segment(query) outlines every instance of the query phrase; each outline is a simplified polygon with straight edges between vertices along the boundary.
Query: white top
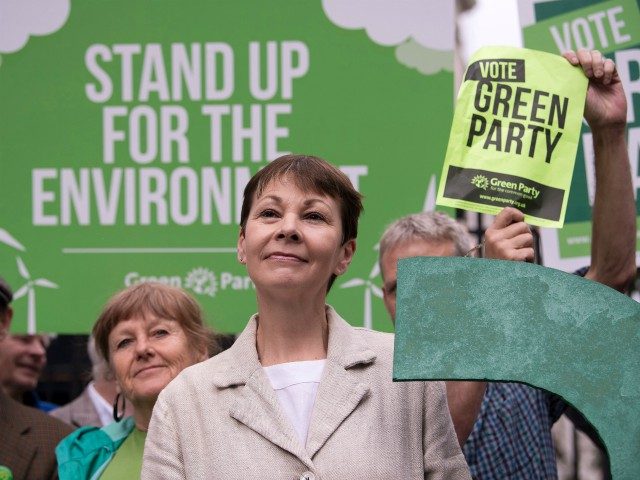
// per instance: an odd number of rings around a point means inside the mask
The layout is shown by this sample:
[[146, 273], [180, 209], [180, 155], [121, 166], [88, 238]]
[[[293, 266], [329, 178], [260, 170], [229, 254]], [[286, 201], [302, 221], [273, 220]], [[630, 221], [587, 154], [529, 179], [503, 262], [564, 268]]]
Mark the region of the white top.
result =
[[264, 369], [276, 394], [280, 404], [293, 426], [302, 445], [306, 445], [307, 435], [318, 388], [326, 360], [318, 360], [316, 361], [304, 361], [284, 363], [266, 367]]
[[113, 415], [113, 406], [108, 403], [97, 391], [94, 386], [94, 382], [91, 382], [87, 388], [89, 396], [97, 412], [101, 422], [103, 426], [107, 425], [114, 422]]

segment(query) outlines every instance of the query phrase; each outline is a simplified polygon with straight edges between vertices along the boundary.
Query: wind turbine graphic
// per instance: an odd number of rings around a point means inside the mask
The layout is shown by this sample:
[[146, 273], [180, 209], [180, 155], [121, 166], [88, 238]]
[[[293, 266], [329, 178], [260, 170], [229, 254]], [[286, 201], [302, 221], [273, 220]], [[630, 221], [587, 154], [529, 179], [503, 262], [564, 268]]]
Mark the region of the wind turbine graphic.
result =
[[384, 297], [381, 289], [371, 281], [379, 275], [379, 265], [377, 259], [367, 279], [355, 278], [347, 281], [340, 285], [340, 288], [350, 288], [362, 286], [365, 286], [364, 297], [364, 312], [363, 327], [371, 329], [372, 327], [372, 294], [380, 298]]
[[21, 258], [17, 256], [17, 264], [20, 275], [28, 282], [18, 289], [14, 295], [14, 299], [18, 299], [27, 294], [28, 301], [27, 318], [27, 334], [36, 334], [36, 310], [35, 287], [56, 288], [60, 288], [55, 283], [43, 278], [32, 280], [29, 272]]
[[425, 196], [425, 199], [422, 212], [430, 212], [435, 210], [437, 189], [436, 182], [436, 177], [433, 173], [429, 181]]
[[6, 229], [0, 228], [0, 242], [1, 242], [11, 247], [21, 251], [25, 251], [27, 249], [23, 245], [14, 238]]

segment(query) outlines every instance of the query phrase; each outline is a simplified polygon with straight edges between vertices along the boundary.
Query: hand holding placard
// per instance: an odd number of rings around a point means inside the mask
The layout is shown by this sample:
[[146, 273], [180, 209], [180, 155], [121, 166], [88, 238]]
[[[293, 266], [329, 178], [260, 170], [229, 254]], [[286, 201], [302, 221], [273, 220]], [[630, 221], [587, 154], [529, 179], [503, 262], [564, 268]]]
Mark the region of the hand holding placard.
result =
[[563, 222], [581, 125], [587, 80], [580, 70], [573, 68], [561, 57], [542, 52], [506, 47], [484, 47], [472, 57], [459, 94], [437, 201], [441, 205], [493, 214], [497, 214], [503, 207], [516, 207], [525, 213], [527, 222], [534, 225], [560, 227]]
[[484, 258], [533, 262], [535, 258], [535, 254], [533, 246], [533, 236], [529, 227], [524, 221], [524, 214], [518, 210], [510, 207], [507, 207], [498, 214], [490, 227], [486, 230], [484, 240]]

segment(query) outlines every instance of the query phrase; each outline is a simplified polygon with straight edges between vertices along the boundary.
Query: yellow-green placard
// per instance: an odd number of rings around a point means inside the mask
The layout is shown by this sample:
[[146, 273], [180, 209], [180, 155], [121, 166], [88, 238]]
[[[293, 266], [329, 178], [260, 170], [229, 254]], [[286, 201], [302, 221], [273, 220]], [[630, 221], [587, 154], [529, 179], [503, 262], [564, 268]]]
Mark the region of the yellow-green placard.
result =
[[562, 57], [538, 51], [508, 47], [484, 47], [471, 58], [459, 93], [437, 200], [437, 204], [496, 215], [503, 208], [509, 206], [517, 208], [525, 213], [527, 222], [534, 225], [560, 228], [563, 224], [580, 131], [588, 80], [579, 67], [573, 67]]

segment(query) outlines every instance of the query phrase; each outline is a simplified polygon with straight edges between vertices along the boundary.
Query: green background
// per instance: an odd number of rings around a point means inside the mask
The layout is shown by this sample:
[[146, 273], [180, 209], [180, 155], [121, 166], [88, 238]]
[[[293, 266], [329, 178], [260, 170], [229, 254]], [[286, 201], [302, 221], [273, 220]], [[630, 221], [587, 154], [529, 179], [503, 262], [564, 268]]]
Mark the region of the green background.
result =
[[[640, 48], [640, 27], [639, 18], [640, 0], [617, 0], [602, 2], [595, 0], [563, 0], [539, 3], [535, 5], [536, 24], [526, 27], [523, 31], [523, 35], [525, 47], [539, 49], [555, 53], [559, 53], [549, 31], [550, 25], [558, 25], [558, 29], [562, 32], [562, 22], [619, 5], [623, 6], [629, 16], [624, 18], [626, 25], [623, 31], [631, 36], [631, 40], [623, 45], [615, 47], [610, 43], [607, 49], [598, 43], [595, 47], [601, 49], [606, 56], [615, 60], [615, 48], [636, 49]], [[564, 228], [557, 232], [560, 259], [586, 258], [587, 263], [591, 247], [590, 241], [591, 233], [591, 207], [589, 206], [586, 174], [582, 142], [579, 142], [570, 195], [567, 208]], [[640, 95], [634, 94], [628, 108], [635, 111], [635, 121], [628, 124], [628, 128], [640, 128]], [[631, 63], [631, 80], [637, 82], [640, 75], [638, 63]], [[630, 161], [638, 163], [640, 151], [631, 151]], [[639, 220], [640, 218], [640, 204], [636, 195], [636, 204]], [[638, 235], [637, 251], [640, 252], [640, 229]], [[582, 133], [590, 132], [588, 127], [583, 124]], [[606, 30], [609, 39], [611, 37], [608, 26]], [[598, 39], [597, 34], [594, 39]]]
[[[63, 248], [94, 247], [235, 247], [238, 231], [237, 225], [214, 224], [125, 226], [121, 218], [115, 226], [99, 226], [95, 221], [95, 205], [91, 225], [39, 226], [32, 225], [31, 172], [33, 168], [102, 168], [108, 178], [111, 167], [102, 162], [102, 107], [109, 105], [137, 106], [139, 102], [122, 103], [117, 87], [107, 104], [95, 104], [85, 96], [85, 83], [95, 81], [84, 65], [84, 54], [91, 44], [161, 43], [168, 66], [168, 46], [174, 42], [225, 42], [233, 47], [235, 56], [235, 93], [221, 104], [291, 103], [293, 114], [282, 116], [280, 123], [290, 129], [289, 137], [279, 141], [279, 149], [322, 156], [336, 165], [368, 165], [368, 175], [360, 178], [360, 189], [365, 197], [365, 213], [361, 220], [357, 256], [346, 275], [337, 280], [328, 300], [344, 317], [357, 326], [363, 323], [365, 287], [341, 289], [340, 284], [357, 277], [380, 285], [379, 276], [370, 277], [377, 258], [376, 245], [385, 225], [400, 215], [421, 210], [431, 174], [439, 174], [452, 116], [453, 76], [450, 70], [426, 76], [397, 62], [393, 48], [374, 44], [363, 30], [347, 30], [337, 27], [327, 18], [318, 1], [118, 1], [72, 2], [70, 16], [60, 30], [50, 35], [31, 37], [23, 49], [0, 57], [0, 200], [0, 225], [27, 248], [22, 253], [0, 242], [0, 273], [16, 290], [25, 283], [17, 267], [16, 256], [25, 261], [32, 279], [45, 278], [59, 285], [59, 289], [36, 288], [37, 330], [64, 333], [87, 332], [110, 294], [124, 287], [123, 278], [129, 272], [183, 277], [195, 267], [247, 276], [234, 253], [166, 254], [63, 254]], [[293, 99], [261, 102], [249, 96], [247, 62], [249, 41], [302, 40], [309, 48], [309, 71], [293, 83]], [[212, 325], [221, 332], [238, 332], [256, 308], [253, 291], [218, 290], [215, 297], [196, 295]], [[223, 163], [216, 165], [209, 162], [209, 124], [199, 112], [203, 102], [182, 101], [189, 114], [190, 167], [197, 169], [206, 166], [249, 166], [254, 172], [267, 161], [235, 163], [230, 158], [231, 135], [224, 135]], [[387, 330], [392, 328], [380, 298], [373, 296], [373, 328]], [[26, 331], [27, 296], [14, 300], [14, 331]], [[123, 146], [117, 150], [115, 167], [137, 167]], [[154, 162], [146, 166], [170, 170], [183, 164]], [[134, 63], [134, 79], [138, 80], [142, 62], [140, 55]], [[155, 108], [162, 104], [153, 93], [148, 104]], [[47, 212], [59, 210], [56, 202], [47, 206]]]

